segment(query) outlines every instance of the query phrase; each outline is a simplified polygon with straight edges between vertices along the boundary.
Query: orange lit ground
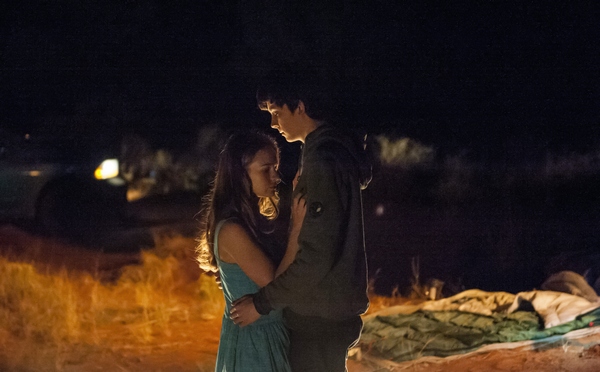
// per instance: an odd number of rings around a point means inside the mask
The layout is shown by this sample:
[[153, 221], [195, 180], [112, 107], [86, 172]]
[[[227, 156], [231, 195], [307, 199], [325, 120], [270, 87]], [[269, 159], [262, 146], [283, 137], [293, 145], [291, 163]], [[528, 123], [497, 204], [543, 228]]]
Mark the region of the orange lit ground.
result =
[[[218, 322], [200, 322], [185, 325], [173, 326], [173, 335], [156, 343], [134, 348], [119, 344], [118, 335], [120, 330], [115, 330], [114, 344], [110, 347], [97, 349], [74, 345], [69, 350], [59, 351], [61, 367], [56, 368], [55, 349], [39, 349], [36, 360], [25, 369], [19, 368], [14, 370], [56, 371], [55, 370], [80, 372], [95, 371], [212, 371], [218, 343]], [[504, 350], [469, 356], [445, 362], [431, 363], [416, 362], [404, 365], [402, 370], [411, 371], [463, 372], [494, 371], [527, 371], [546, 372], [567, 371], [592, 372], [600, 370], [600, 345], [595, 345], [582, 353], [566, 352], [559, 346], [547, 350], [537, 351]], [[350, 372], [390, 371], [393, 369], [381, 369], [369, 364], [350, 360], [347, 367]], [[22, 348], [28, 346], [13, 342], [5, 343], [8, 339], [2, 339], [1, 353], [16, 353], [23, 352]], [[585, 342], [600, 343], [600, 336]]]
[[[134, 372], [159, 371], [212, 371], [218, 343], [218, 322], [197, 322], [173, 327], [173, 335], [156, 343], [134, 348], [119, 344], [119, 330], [114, 330], [115, 337], [114, 344], [110, 347], [96, 349], [74, 345], [67, 351], [59, 352], [61, 367], [57, 368], [55, 357], [57, 350], [40, 348], [36, 359], [29, 368], [20, 370], [53, 371], [57, 370], [78, 372], [97, 371], [130, 371]], [[568, 371], [593, 372], [600, 370], [600, 345], [596, 345], [581, 354], [574, 352], [566, 352], [559, 346], [547, 350], [537, 351], [504, 350], [469, 356], [445, 362], [431, 363], [416, 362], [404, 365], [402, 370], [410, 371], [429, 372], [527, 371], [544, 372]], [[347, 367], [350, 372], [390, 371], [393, 369], [381, 369], [369, 364], [350, 360]], [[4, 339], [0, 354], [24, 352], [19, 349], [28, 346], [17, 343], [3, 343], [9, 340]], [[582, 342], [600, 343], [600, 336]]]
[[[56, 347], [18, 339], [4, 331], [0, 331], [0, 369], [26, 371], [72, 371], [76, 372], [99, 371], [213, 371], [218, 343], [220, 320], [216, 319], [174, 323], [170, 324], [170, 335], [159, 338], [147, 344], [128, 344], [125, 330], [119, 324], [97, 330], [103, 339], [97, 344], [75, 344]], [[419, 360], [402, 365], [402, 369], [394, 370], [463, 372], [468, 371], [564, 371], [591, 372], [600, 370], [600, 334], [577, 340], [584, 348], [566, 350], [559, 344], [543, 350], [498, 350], [480, 354], [474, 354], [458, 358], [426, 363]], [[56, 253], [50, 261], [46, 260], [46, 264], [64, 266], [78, 270], [92, 270], [99, 267], [113, 268], [125, 263], [130, 263], [136, 259], [135, 255], [104, 255], [86, 250], [52, 243]], [[0, 241], [6, 246], [16, 248], [30, 245], [32, 237], [12, 229], [0, 229]], [[383, 369], [364, 361], [349, 360], [349, 372], [391, 371], [395, 369]], [[10, 253], [17, 258], [22, 257], [29, 261], [37, 255], [21, 250]], [[11, 365], [9, 360], [20, 360], [25, 364]], [[24, 362], [18, 355], [28, 355]]]

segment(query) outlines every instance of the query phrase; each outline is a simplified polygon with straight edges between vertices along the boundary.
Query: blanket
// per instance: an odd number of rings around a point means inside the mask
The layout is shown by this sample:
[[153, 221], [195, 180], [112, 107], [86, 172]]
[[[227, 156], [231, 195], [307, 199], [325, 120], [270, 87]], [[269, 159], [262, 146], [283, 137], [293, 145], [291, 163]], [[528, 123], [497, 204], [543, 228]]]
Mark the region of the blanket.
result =
[[425, 356], [436, 356], [443, 357], [472, 351], [489, 344], [541, 339], [600, 324], [600, 303], [590, 302], [584, 298], [565, 293], [546, 291], [535, 291], [512, 294], [504, 292], [486, 292], [478, 290], [469, 290], [449, 298], [436, 301], [430, 301], [417, 305], [391, 307], [365, 317], [363, 331], [359, 345], [362, 352], [380, 358], [396, 362], [401, 362]]

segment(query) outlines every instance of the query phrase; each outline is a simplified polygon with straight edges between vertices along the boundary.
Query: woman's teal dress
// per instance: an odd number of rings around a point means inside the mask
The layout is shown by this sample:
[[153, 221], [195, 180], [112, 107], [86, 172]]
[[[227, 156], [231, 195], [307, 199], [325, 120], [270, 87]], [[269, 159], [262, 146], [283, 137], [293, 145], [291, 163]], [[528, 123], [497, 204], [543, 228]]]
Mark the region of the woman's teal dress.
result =
[[241, 269], [237, 264], [223, 262], [219, 259], [218, 248], [218, 234], [225, 220], [219, 222], [215, 230], [214, 252], [219, 269], [225, 300], [225, 310], [223, 318], [218, 352], [215, 371], [220, 372], [282, 372], [291, 371], [288, 359], [289, 339], [287, 331], [283, 324], [281, 311], [272, 311], [268, 316], [263, 316], [251, 325], [241, 328], [229, 318], [229, 312], [233, 301], [245, 295], [257, 292], [259, 288]]

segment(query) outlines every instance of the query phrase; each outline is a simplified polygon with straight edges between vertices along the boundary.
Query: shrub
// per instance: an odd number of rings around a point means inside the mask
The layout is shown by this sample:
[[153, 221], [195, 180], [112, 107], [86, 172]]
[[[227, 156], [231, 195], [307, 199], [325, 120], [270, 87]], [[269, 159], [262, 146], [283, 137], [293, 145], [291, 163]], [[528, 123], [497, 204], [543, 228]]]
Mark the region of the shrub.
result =
[[163, 149], [153, 150], [146, 140], [140, 136], [134, 135], [123, 138], [121, 146], [121, 175], [129, 184], [128, 199], [133, 200], [152, 195], [162, 195], [178, 191], [198, 191], [202, 192], [207, 188], [218, 154], [220, 141], [223, 134], [217, 125], [202, 127], [198, 132], [196, 144], [193, 148], [180, 151], [175, 156], [173, 150]]

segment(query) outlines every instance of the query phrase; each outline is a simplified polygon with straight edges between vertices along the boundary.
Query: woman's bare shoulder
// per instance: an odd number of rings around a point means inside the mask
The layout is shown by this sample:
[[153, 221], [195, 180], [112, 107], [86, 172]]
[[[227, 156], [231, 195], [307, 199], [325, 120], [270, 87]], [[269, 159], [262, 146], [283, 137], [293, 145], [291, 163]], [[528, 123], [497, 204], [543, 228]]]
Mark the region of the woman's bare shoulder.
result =
[[247, 230], [242, 224], [234, 220], [224, 222], [219, 232], [218, 238], [219, 244], [219, 251], [220, 259], [226, 262], [235, 262], [234, 256], [235, 257], [239, 255], [239, 250], [243, 249], [249, 245], [253, 245], [254, 243]]
[[235, 220], [228, 220], [223, 223], [219, 232], [219, 240], [226, 239], [230, 237], [248, 236], [248, 233], [245, 227], [239, 222]]

